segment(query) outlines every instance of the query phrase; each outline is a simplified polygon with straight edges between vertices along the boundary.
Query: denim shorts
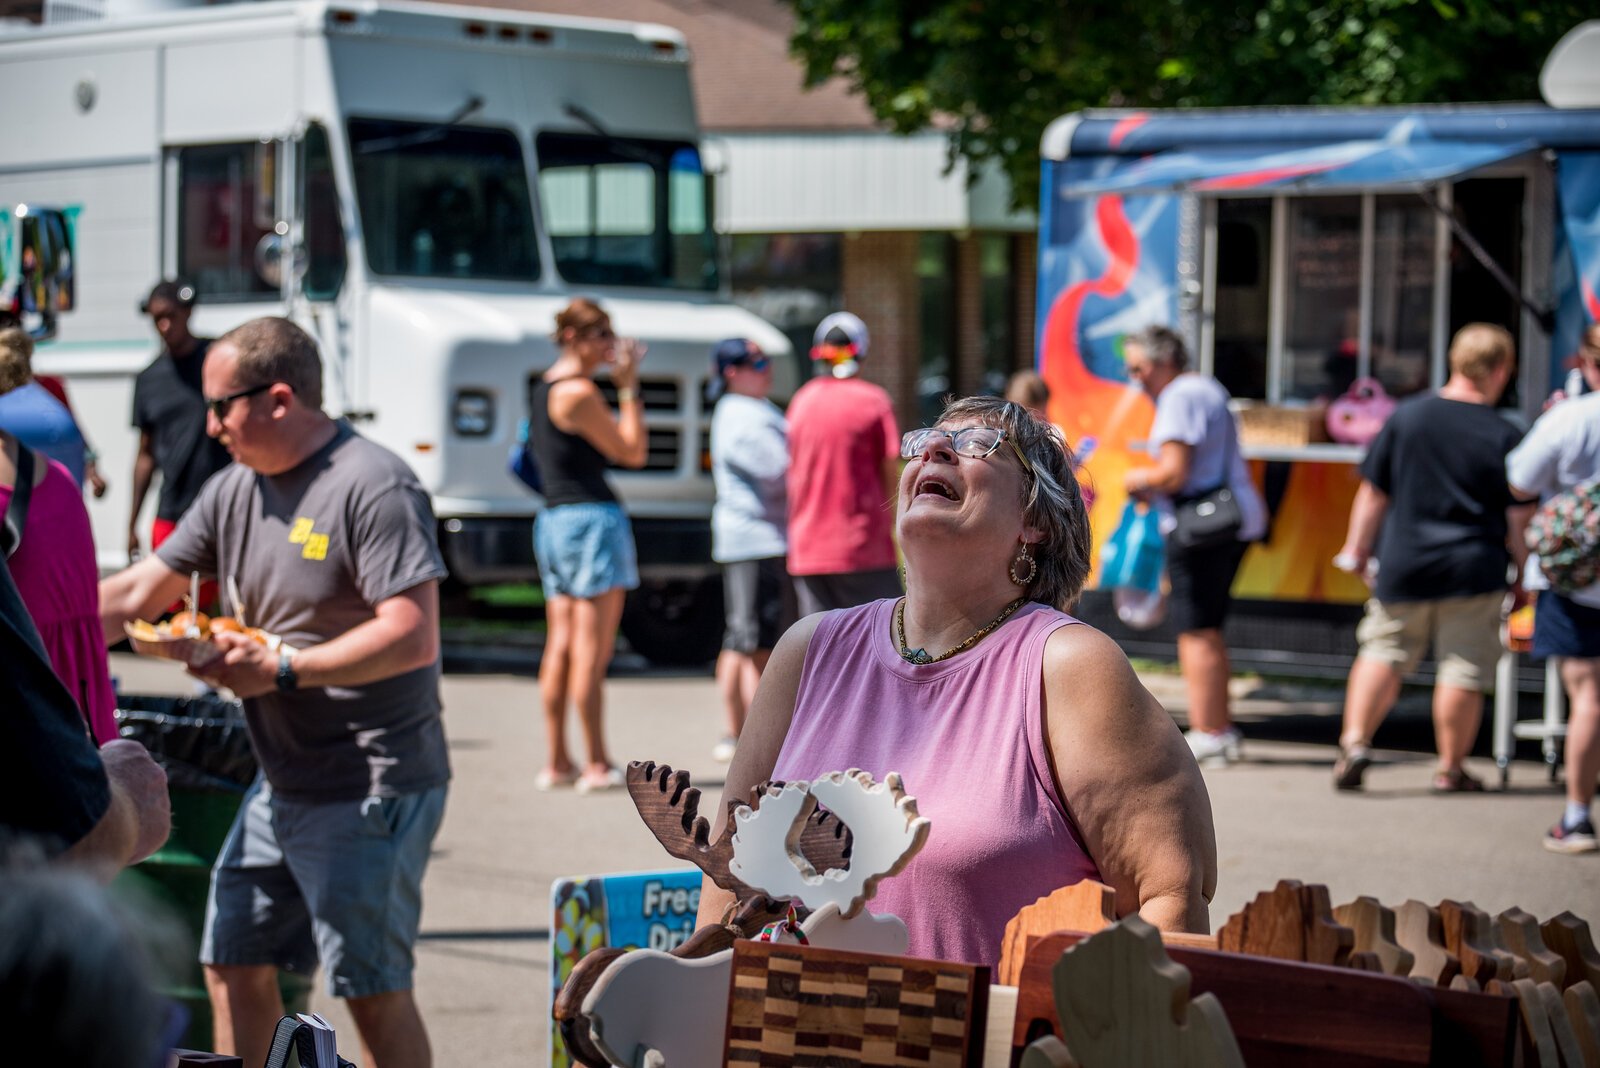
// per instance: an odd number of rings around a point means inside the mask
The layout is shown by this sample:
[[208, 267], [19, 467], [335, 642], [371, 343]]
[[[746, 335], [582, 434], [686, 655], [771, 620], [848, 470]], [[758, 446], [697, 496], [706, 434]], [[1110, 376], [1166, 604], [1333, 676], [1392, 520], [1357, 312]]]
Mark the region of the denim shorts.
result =
[[544, 508], [534, 520], [534, 549], [545, 595], [591, 599], [616, 588], [631, 590], [639, 586], [636, 551], [630, 523], [621, 506], [613, 502], [583, 502]]
[[1536, 607], [1532, 656], [1541, 657], [1600, 658], [1600, 609], [1581, 604], [1547, 589], [1539, 594]]
[[447, 785], [408, 795], [326, 803], [277, 799], [260, 776], [247, 793], [212, 872], [200, 956], [202, 963], [218, 965], [271, 965], [310, 976], [321, 960], [330, 996], [357, 998], [411, 989], [415, 945], [420, 923], [422, 878], [445, 807]]

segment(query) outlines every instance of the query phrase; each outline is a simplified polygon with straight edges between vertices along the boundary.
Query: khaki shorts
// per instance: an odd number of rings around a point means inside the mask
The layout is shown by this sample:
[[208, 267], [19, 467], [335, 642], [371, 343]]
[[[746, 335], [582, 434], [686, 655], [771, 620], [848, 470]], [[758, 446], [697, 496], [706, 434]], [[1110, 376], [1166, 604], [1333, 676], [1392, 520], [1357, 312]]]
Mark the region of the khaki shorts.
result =
[[1431, 642], [1438, 667], [1438, 682], [1457, 688], [1485, 692], [1492, 688], [1495, 666], [1501, 654], [1500, 624], [1505, 593], [1495, 592], [1473, 596], [1425, 601], [1384, 603], [1374, 598], [1366, 602], [1366, 614], [1358, 626], [1359, 657], [1391, 665], [1406, 674], [1415, 669]]

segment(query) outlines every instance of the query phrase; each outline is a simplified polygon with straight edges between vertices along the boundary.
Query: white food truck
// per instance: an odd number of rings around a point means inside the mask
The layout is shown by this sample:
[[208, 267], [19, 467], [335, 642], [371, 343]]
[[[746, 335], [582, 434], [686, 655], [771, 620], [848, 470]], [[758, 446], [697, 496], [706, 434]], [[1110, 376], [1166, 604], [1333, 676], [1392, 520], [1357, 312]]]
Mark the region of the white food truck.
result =
[[124, 564], [135, 433], [129, 426], [132, 380], [158, 346], [137, 305], [159, 277], [183, 277], [199, 294], [192, 328], [212, 336], [257, 315], [288, 314], [318, 337], [325, 357], [327, 407], [405, 458], [432, 494], [453, 579], [467, 585], [533, 578], [530, 525], [539, 502], [506, 472], [506, 457], [524, 414], [527, 381], [553, 360], [552, 316], [575, 293], [599, 297], [621, 331], [648, 344], [641, 385], [651, 443], [645, 469], [613, 473], [637, 533], [645, 586], [631, 598], [623, 630], [640, 653], [661, 661], [701, 659], [714, 651], [721, 624], [720, 587], [709, 559], [708, 351], [722, 337], [750, 336], [765, 348], [793, 387], [789, 344], [780, 332], [729, 302], [720, 271], [683, 37], [668, 27], [449, 5], [338, 0], [121, 8], [90, 12], [69, 0], [36, 25], [0, 29], [0, 205], [54, 205], [70, 220], [73, 309], [35, 356], [36, 371], [63, 376], [113, 491], [90, 505], [103, 568]]

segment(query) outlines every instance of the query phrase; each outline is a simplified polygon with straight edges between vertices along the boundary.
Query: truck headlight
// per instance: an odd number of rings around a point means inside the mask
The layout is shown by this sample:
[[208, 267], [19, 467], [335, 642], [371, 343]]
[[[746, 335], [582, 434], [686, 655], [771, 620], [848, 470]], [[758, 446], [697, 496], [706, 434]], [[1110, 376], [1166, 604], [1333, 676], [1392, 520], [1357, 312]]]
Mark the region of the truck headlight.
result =
[[453, 405], [452, 421], [455, 432], [461, 436], [472, 437], [488, 436], [494, 428], [495, 412], [494, 398], [489, 392], [480, 390], [457, 390]]

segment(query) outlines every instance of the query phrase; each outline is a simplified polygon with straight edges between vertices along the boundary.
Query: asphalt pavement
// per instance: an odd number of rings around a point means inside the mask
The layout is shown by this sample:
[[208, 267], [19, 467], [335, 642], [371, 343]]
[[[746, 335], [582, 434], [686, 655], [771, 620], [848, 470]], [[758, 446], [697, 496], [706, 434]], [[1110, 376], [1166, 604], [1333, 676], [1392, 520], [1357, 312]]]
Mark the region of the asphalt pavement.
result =
[[[1539, 836], [1560, 812], [1561, 799], [1531, 743], [1523, 742], [1507, 791], [1442, 797], [1432, 795], [1426, 695], [1410, 694], [1378, 735], [1379, 757], [1363, 794], [1336, 793], [1330, 786], [1341, 696], [1336, 688], [1241, 678], [1235, 682], [1236, 714], [1247, 737], [1242, 764], [1205, 772], [1217, 827], [1220, 879], [1211, 914], [1213, 927], [1283, 877], [1327, 885], [1335, 905], [1366, 894], [1393, 906], [1409, 899], [1470, 901], [1493, 913], [1516, 905], [1543, 919], [1566, 909], [1600, 921], [1600, 854], [1566, 858], [1543, 851]], [[427, 878], [416, 988], [439, 1065], [540, 1066], [547, 1064], [549, 894], [557, 877], [676, 868], [638, 818], [625, 792], [580, 796], [570, 790], [540, 793], [532, 782], [545, 757], [532, 664], [501, 660], [495, 673], [450, 673], [443, 694], [455, 782]], [[609, 682], [609, 735], [615, 760], [648, 759], [687, 769], [709, 794], [720, 786], [723, 768], [708, 757], [721, 729], [716, 693], [708, 672], [654, 672], [635, 657], [621, 656]], [[177, 665], [117, 654], [112, 667], [126, 693], [187, 693], [192, 688]], [[354, 1028], [342, 1005], [319, 990], [312, 1003], [341, 1031], [341, 1053], [355, 1060]], [[1182, 722], [1182, 687], [1175, 675], [1145, 673], [1149, 688]], [[1473, 768], [1495, 782], [1493, 763], [1478, 758]], [[1486, 753], [1487, 723], [1479, 743]]]

